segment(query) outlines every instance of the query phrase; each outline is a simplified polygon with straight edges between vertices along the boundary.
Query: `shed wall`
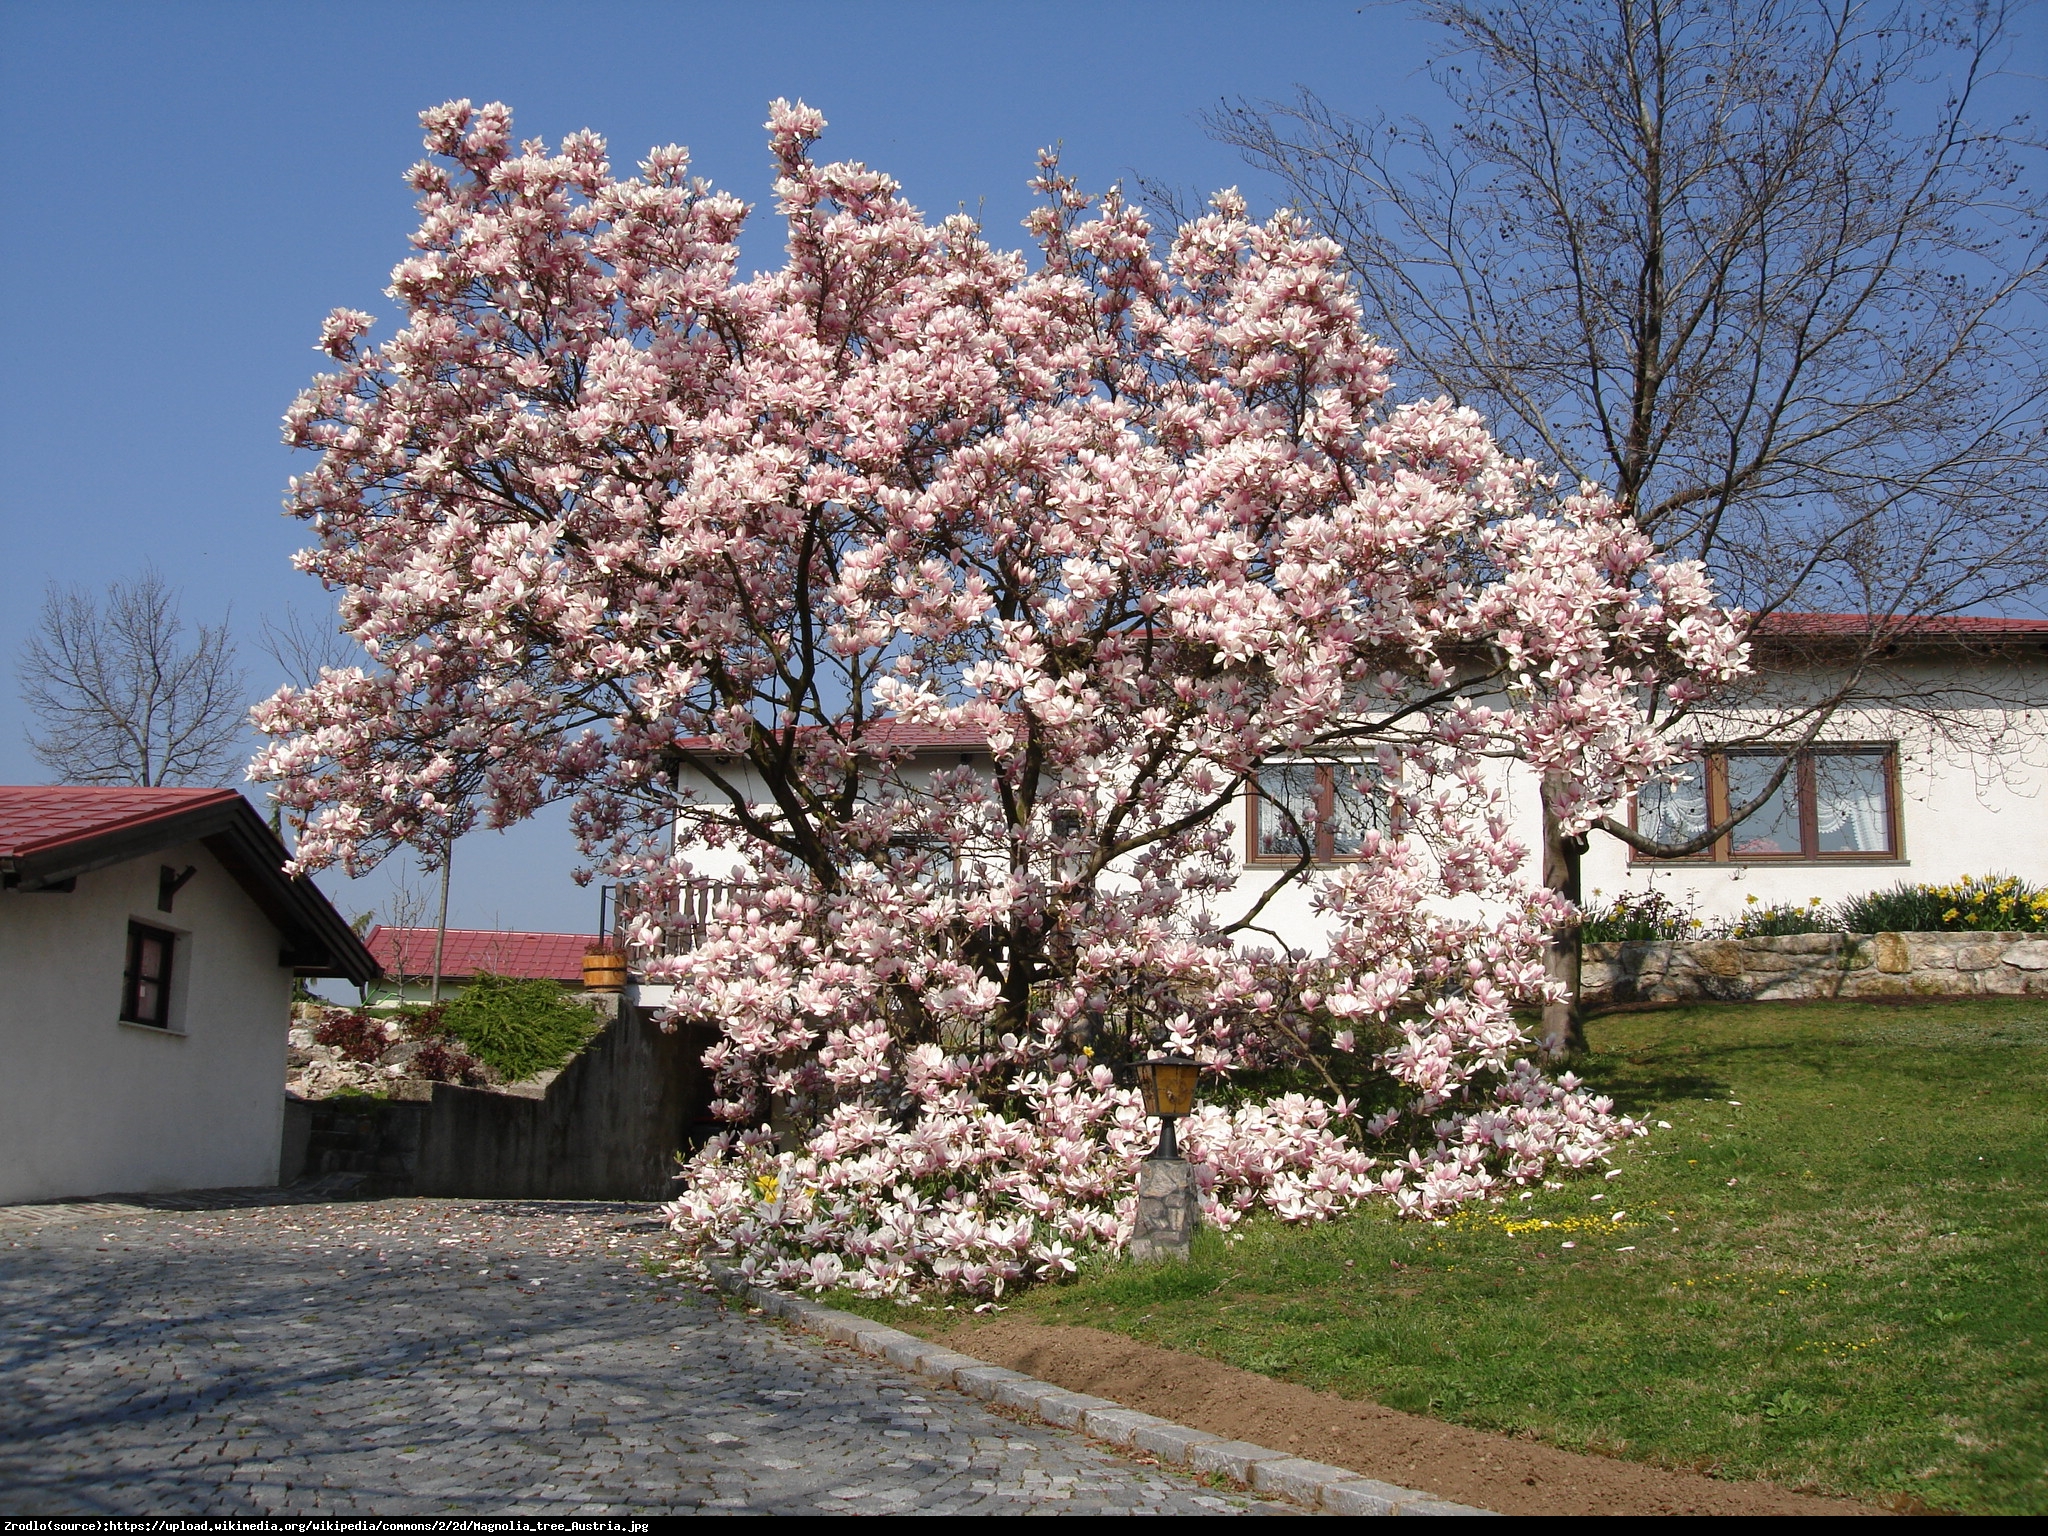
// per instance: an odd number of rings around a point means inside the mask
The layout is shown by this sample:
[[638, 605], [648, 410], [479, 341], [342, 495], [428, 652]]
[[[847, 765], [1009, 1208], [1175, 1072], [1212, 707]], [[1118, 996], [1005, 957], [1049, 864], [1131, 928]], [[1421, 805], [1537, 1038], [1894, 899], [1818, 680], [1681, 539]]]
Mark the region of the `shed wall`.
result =
[[[279, 964], [279, 932], [205, 847], [194, 843], [84, 875], [70, 893], [0, 891], [0, 1141], [0, 1202], [275, 1183], [278, 1168], [292, 975]], [[170, 1031], [119, 1021], [129, 920], [177, 933]], [[197, 868], [166, 914], [157, 908], [159, 868]]]

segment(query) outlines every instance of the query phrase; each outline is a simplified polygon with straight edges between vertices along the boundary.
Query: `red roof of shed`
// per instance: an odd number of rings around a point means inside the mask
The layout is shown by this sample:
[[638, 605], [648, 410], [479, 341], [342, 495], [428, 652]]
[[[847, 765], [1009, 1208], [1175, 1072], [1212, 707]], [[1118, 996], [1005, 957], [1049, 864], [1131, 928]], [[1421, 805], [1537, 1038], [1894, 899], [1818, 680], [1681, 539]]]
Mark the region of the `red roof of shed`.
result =
[[18, 858], [45, 853], [117, 830], [132, 830], [215, 803], [225, 804], [240, 798], [232, 788], [147, 788], [91, 786], [0, 786], [0, 857]]
[[[444, 977], [473, 976], [483, 972], [516, 979], [582, 980], [582, 958], [594, 941], [590, 935], [449, 928], [446, 933], [441, 972]], [[388, 973], [421, 976], [431, 973], [437, 930], [432, 928], [394, 928], [381, 925], [370, 930], [366, 946]]]

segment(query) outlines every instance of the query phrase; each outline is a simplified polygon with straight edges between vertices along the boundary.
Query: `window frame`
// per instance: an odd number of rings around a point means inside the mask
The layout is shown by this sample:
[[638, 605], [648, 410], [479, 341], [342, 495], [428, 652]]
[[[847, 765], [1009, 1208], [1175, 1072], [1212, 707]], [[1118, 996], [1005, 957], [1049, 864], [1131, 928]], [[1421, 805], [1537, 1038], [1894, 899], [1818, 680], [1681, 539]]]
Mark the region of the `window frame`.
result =
[[1260, 809], [1267, 799], [1260, 787], [1260, 775], [1266, 769], [1282, 770], [1314, 767], [1316, 771], [1316, 813], [1315, 844], [1308, 862], [1313, 866], [1341, 864], [1361, 860], [1363, 854], [1335, 852], [1336, 825], [1335, 806], [1337, 763], [1327, 761], [1271, 762], [1251, 774], [1247, 790], [1249, 809], [1246, 819], [1246, 865], [1272, 868], [1292, 866], [1301, 860], [1299, 853], [1273, 854], [1261, 852]]
[[[132, 919], [128, 922], [119, 1020], [124, 1023], [172, 1032], [172, 988], [177, 966], [178, 934], [174, 931]], [[145, 979], [140, 973], [142, 945], [152, 939], [162, 943], [162, 962], [158, 976]], [[143, 1016], [139, 1004], [140, 985], [147, 979], [157, 986], [157, 1008], [153, 1017]]]
[[[1789, 787], [1795, 798], [1801, 848], [1793, 852], [1734, 852], [1734, 840], [1739, 828], [1726, 832], [1705, 850], [1677, 858], [1665, 858], [1629, 847], [1630, 865], [1680, 866], [1698, 863], [1779, 865], [1894, 864], [1906, 862], [1900, 800], [1898, 743], [1894, 741], [1823, 742], [1795, 750], [1793, 768], [1780, 792]], [[1817, 785], [1814, 760], [1826, 756], [1878, 757], [1882, 760], [1887, 848], [1881, 851], [1822, 852], [1819, 848]], [[1706, 766], [1707, 810], [1709, 826], [1726, 817], [1730, 810], [1728, 765], [1731, 757], [1781, 758], [1784, 748], [1745, 746], [1709, 746], [1700, 755]], [[1636, 795], [1630, 798], [1628, 811], [1630, 830], [1638, 830]]]

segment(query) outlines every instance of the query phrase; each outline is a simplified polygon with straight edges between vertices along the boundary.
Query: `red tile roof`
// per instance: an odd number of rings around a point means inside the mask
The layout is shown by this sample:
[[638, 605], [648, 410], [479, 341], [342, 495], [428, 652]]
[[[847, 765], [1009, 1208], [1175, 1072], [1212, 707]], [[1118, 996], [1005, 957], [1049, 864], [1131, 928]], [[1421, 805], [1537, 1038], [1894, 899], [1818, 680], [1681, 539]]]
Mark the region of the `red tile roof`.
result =
[[118, 830], [137, 830], [154, 821], [172, 818], [204, 806], [228, 803], [240, 798], [236, 789], [148, 788], [89, 786], [0, 786], [0, 857], [21, 858], [45, 853]]
[[1889, 618], [1855, 613], [1779, 612], [1763, 616], [1755, 626], [1759, 636], [1814, 637], [1860, 637], [1874, 632], [1905, 640], [2005, 640], [2048, 637], [2048, 620], [1969, 615]]
[[[467, 977], [483, 972], [519, 979], [582, 980], [582, 958], [594, 941], [591, 935], [448, 928], [441, 965], [443, 977]], [[431, 974], [437, 929], [429, 928], [394, 928], [380, 925], [371, 930], [366, 945], [388, 973], [417, 977]]]

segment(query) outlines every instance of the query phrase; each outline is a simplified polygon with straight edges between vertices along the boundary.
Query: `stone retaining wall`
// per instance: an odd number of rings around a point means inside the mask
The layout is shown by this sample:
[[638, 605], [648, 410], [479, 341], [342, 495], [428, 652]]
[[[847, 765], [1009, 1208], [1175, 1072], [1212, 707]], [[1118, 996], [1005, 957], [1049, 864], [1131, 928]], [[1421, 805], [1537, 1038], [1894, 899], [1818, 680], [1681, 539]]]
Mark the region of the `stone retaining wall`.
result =
[[1582, 976], [1583, 1000], [1589, 1008], [1623, 1003], [1974, 996], [1979, 995], [2048, 995], [2048, 935], [2033, 933], [1918, 933], [1816, 934], [1771, 938], [1586, 943]]

